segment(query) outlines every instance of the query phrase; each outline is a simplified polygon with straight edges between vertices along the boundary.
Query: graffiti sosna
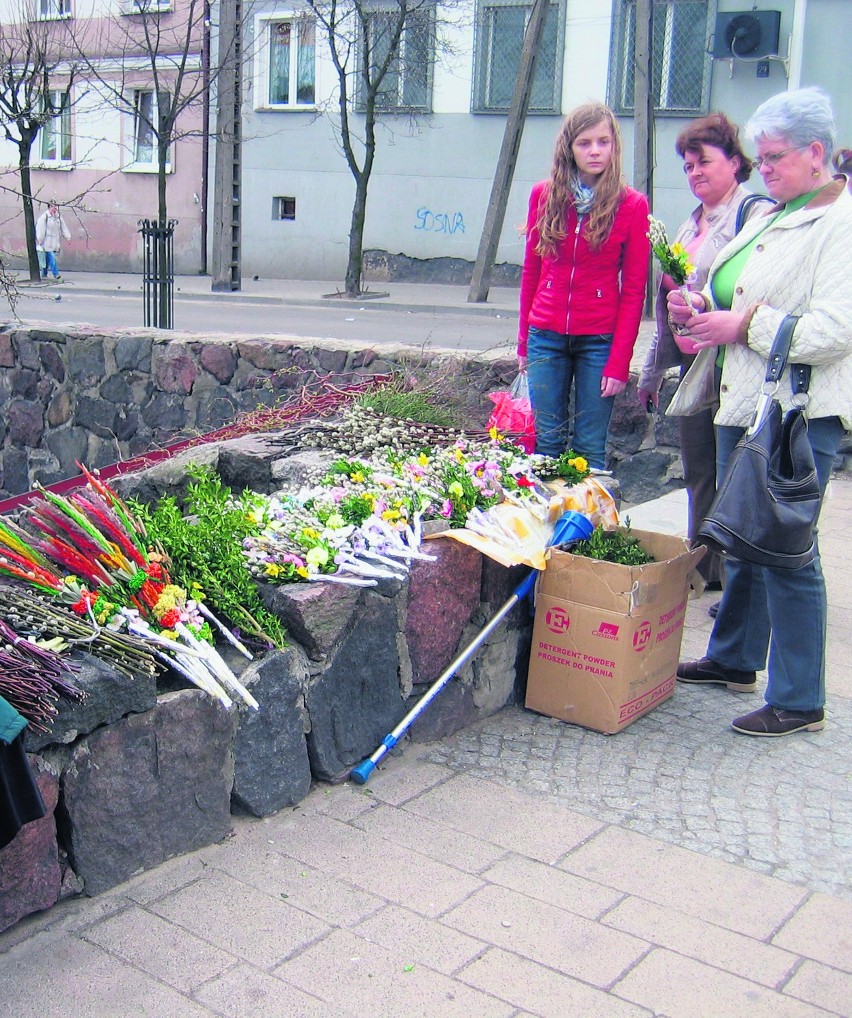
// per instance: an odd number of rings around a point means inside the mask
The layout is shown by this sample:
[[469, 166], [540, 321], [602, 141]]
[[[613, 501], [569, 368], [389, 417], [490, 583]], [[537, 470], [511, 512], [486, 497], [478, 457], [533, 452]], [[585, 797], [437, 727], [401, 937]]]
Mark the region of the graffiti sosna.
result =
[[451, 235], [465, 232], [464, 215], [458, 211], [451, 214], [445, 213], [435, 213], [425, 207], [420, 207], [416, 213], [417, 222], [414, 227], [417, 230], [441, 233]]

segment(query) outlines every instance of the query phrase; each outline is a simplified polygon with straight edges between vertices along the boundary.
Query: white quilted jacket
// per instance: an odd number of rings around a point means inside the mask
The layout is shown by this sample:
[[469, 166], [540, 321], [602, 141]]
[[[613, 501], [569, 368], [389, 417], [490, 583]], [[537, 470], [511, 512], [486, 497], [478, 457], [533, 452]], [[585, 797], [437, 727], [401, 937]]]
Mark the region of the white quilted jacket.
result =
[[[765, 375], [766, 362], [777, 329], [786, 313], [801, 316], [794, 333], [789, 361], [812, 365], [807, 414], [810, 418], [840, 416], [847, 431], [852, 430], [852, 273], [849, 254], [852, 247], [852, 195], [848, 194], [845, 177], [838, 177], [804, 207], [765, 229], [739, 275], [731, 310], [744, 312], [757, 306], [748, 325], [747, 343], [726, 346], [716, 425], [749, 426]], [[712, 301], [711, 288], [715, 271], [758, 233], [766, 220], [759, 216], [749, 221], [740, 233], [718, 255], [710, 272], [705, 297]], [[776, 394], [785, 410], [791, 406], [790, 374], [786, 369]]]

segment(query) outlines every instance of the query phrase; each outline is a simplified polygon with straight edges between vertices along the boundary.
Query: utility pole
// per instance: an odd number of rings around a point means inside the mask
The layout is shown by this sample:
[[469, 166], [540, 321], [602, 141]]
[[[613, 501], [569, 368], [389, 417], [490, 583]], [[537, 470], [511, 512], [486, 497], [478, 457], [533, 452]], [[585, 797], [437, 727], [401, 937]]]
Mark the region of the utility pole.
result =
[[216, 140], [214, 179], [214, 215], [212, 236], [211, 287], [212, 291], [235, 291], [241, 289], [241, 169], [242, 0], [220, 0], [219, 11]]
[[[651, 38], [652, 0], [635, 0], [634, 75], [634, 188], [648, 196], [649, 206], [653, 212], [653, 168], [654, 102], [651, 88], [653, 56]], [[651, 271], [646, 290], [645, 314], [650, 315], [652, 306], [654, 282]]]
[[550, 0], [534, 0], [530, 18], [526, 29], [518, 74], [506, 123], [503, 139], [467, 300], [472, 303], [487, 301], [491, 274], [503, 226], [508, 199], [531, 96], [535, 67]]

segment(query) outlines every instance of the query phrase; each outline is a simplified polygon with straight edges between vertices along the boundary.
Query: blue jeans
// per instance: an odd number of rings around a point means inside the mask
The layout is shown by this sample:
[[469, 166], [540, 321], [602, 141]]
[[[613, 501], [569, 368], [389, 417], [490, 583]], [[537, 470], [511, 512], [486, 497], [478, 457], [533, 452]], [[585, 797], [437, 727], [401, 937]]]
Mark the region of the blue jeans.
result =
[[45, 251], [45, 268], [42, 274], [45, 279], [49, 273], [51, 273], [55, 278], [59, 276], [59, 272], [57, 263], [55, 253], [50, 251]]
[[[728, 557], [725, 566], [725, 588], [708, 646], [708, 657], [724, 667], [747, 671], [763, 669], [769, 656], [766, 702], [779, 709], [812, 711], [823, 707], [825, 700], [825, 647], [827, 606], [824, 580], [818, 550], [813, 562], [799, 569], [777, 569], [759, 566]], [[845, 431], [838, 417], [812, 419], [809, 423], [808, 434], [823, 494], [828, 482], [838, 446]], [[729, 457], [745, 429], [721, 426], [717, 428], [717, 478], [722, 479]]]
[[[570, 336], [530, 326], [528, 341], [528, 371], [531, 403], [535, 417], [537, 453], [558, 457], [570, 447], [596, 469], [606, 469], [606, 439], [615, 397], [602, 398], [601, 393], [601, 378], [610, 353], [611, 335]], [[569, 421], [569, 400], [573, 383], [574, 389], [574, 421]]]

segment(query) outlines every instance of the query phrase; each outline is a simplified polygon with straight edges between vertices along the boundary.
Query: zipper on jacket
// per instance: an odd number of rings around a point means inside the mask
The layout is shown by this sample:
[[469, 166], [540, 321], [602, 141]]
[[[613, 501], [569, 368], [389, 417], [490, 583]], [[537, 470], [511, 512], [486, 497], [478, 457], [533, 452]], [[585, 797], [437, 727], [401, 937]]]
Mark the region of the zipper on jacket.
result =
[[570, 309], [574, 276], [576, 269], [576, 255], [580, 232], [582, 227], [583, 215], [578, 215], [577, 225], [574, 232], [574, 243], [572, 255], [572, 265], [569, 280], [566, 313], [566, 322], [565, 335], [571, 334], [568, 325], [570, 318]]

